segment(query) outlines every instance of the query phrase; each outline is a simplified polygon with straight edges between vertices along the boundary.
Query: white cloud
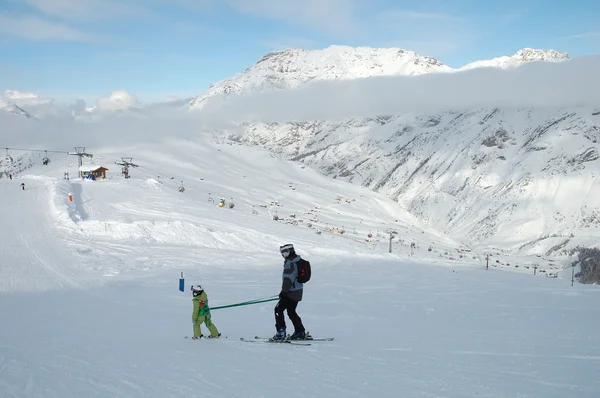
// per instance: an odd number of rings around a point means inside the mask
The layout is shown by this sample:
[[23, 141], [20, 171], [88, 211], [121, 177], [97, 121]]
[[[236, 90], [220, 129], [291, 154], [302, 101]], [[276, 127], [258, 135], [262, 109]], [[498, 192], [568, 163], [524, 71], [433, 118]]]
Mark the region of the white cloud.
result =
[[167, 95], [165, 99], [165, 102], [176, 102], [181, 100], [180, 96], [176, 95], [172, 94], [174, 95]]
[[0, 16], [0, 34], [32, 40], [48, 40], [46, 41], [58, 40], [80, 42], [92, 42], [100, 39], [95, 36], [74, 28], [58, 23], [47, 21], [33, 16], [15, 17]]
[[420, 113], [498, 106], [518, 107], [573, 106], [584, 104], [600, 105], [600, 81], [597, 77], [597, 72], [600, 68], [600, 55], [573, 59], [560, 63], [533, 63], [509, 70], [490, 68], [481, 68], [463, 72], [439, 73], [417, 76], [382, 77], [341, 81], [315, 82], [297, 89], [266, 93], [250, 94], [225, 100], [218, 98], [208, 102], [202, 113], [205, 118], [224, 121], [257, 121], [328, 120], [389, 114]]
[[38, 94], [30, 92], [24, 92], [16, 90], [10, 90], [6, 89], [0, 97], [0, 101], [7, 103], [12, 103], [22, 107], [25, 106], [34, 106], [48, 104], [54, 102], [54, 99], [50, 98], [41, 98]]
[[129, 93], [125, 91], [121, 90], [115, 90], [110, 95], [98, 98], [96, 101], [96, 109], [106, 111], [122, 110], [130, 108], [137, 105], [137, 101], [136, 97]]

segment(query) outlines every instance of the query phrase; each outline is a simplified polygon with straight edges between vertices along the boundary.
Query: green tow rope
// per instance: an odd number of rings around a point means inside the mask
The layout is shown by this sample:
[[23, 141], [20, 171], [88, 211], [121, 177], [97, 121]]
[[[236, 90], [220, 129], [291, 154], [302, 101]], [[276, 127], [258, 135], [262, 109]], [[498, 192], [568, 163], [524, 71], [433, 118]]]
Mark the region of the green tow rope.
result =
[[261, 303], [267, 302], [274, 301], [279, 299], [279, 296], [272, 296], [272, 297], [261, 299], [252, 300], [244, 302], [233, 304], [215, 307], [210, 307], [211, 312], [213, 310], [243, 306]]

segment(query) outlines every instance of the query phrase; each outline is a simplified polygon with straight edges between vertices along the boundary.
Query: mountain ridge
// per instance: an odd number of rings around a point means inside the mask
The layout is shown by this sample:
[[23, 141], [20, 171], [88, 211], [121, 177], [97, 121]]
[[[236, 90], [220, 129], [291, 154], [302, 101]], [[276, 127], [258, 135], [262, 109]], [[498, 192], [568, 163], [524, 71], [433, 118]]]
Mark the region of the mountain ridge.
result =
[[251, 92], [296, 88], [314, 81], [325, 80], [344, 80], [380, 76], [411, 76], [437, 72], [457, 72], [480, 67], [495, 67], [503, 69], [537, 61], [550, 62], [559, 62], [569, 59], [569, 54], [551, 50], [524, 48], [509, 56], [498, 57], [491, 60], [476, 61], [455, 70], [432, 57], [424, 56], [412, 51], [396, 48], [351, 47], [347, 46], [331, 46], [324, 49], [317, 50], [287, 49], [268, 53], [243, 72], [213, 84], [203, 93], [190, 101], [189, 106], [192, 110], [202, 109], [207, 101], [216, 96], [228, 96]]

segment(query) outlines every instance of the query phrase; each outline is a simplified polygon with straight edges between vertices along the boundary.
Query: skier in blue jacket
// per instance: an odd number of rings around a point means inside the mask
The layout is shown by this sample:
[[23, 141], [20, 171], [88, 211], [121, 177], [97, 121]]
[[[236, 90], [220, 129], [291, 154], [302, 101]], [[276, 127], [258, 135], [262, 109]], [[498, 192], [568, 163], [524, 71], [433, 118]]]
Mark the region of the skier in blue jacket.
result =
[[280, 252], [284, 260], [282, 278], [282, 288], [279, 296], [279, 300], [275, 308], [275, 325], [277, 332], [273, 337], [274, 340], [282, 340], [286, 338], [286, 327], [284, 313], [287, 309], [287, 314], [291, 321], [294, 327], [294, 332], [289, 338], [293, 340], [306, 338], [305, 329], [299, 316], [296, 311], [297, 306], [303, 295], [303, 284], [297, 281], [298, 271], [297, 264], [301, 257], [297, 255], [292, 244], [286, 244], [280, 247]]

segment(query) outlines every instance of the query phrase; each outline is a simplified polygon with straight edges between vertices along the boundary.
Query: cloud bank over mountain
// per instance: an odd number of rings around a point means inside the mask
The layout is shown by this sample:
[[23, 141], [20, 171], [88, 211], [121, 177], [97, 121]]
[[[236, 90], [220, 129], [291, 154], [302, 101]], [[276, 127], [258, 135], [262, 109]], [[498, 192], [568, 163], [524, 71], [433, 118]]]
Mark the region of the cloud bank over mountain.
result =
[[600, 55], [577, 58], [558, 63], [535, 62], [511, 69], [483, 68], [447, 73], [433, 73], [417, 76], [395, 76], [373, 77], [361, 79], [311, 82], [298, 88], [258, 93], [248, 93], [237, 96], [212, 98], [202, 110], [203, 119], [218, 121], [272, 121], [327, 120], [390, 114], [413, 113], [424, 113], [486, 107], [531, 107], [600, 105], [600, 79], [597, 72], [600, 68]]

